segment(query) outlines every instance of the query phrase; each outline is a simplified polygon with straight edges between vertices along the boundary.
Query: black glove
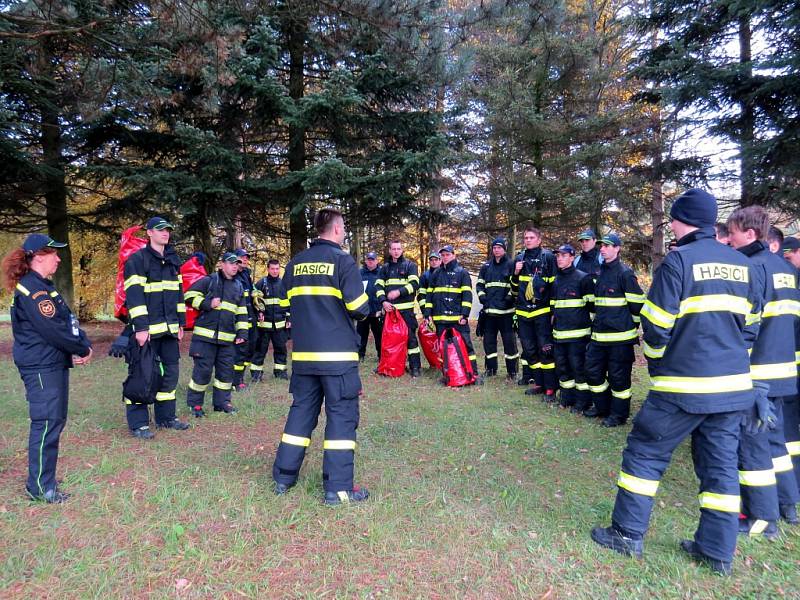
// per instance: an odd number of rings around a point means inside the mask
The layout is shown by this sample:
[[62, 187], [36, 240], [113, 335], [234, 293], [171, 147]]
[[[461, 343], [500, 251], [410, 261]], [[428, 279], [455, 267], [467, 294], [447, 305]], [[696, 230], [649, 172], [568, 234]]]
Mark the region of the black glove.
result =
[[125, 358], [127, 357], [130, 339], [130, 336], [123, 333], [116, 338], [109, 349], [108, 355], [117, 358]]
[[485, 323], [486, 317], [484, 309], [480, 310], [478, 319], [476, 327], [476, 337], [483, 337], [485, 330]]
[[767, 396], [769, 388], [769, 385], [759, 382], [754, 382], [755, 403], [753, 408], [745, 417], [743, 422], [746, 432], [750, 435], [754, 435], [775, 429], [777, 425], [777, 417], [772, 403]]

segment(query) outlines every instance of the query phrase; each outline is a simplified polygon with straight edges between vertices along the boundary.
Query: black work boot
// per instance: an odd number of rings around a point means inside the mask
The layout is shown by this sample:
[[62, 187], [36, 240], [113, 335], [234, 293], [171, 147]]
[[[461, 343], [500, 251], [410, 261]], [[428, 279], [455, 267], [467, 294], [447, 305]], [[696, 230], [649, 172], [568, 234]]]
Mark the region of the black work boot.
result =
[[179, 430], [185, 430], [189, 429], [189, 425], [176, 417], [166, 421], [158, 422], [157, 425], [158, 428]]
[[613, 550], [621, 554], [638, 558], [642, 558], [643, 552], [643, 539], [635, 539], [624, 535], [612, 526], [603, 528], [597, 526], [591, 530], [591, 537], [593, 541], [602, 546]]
[[354, 486], [354, 489], [349, 491], [345, 490], [336, 492], [325, 492], [323, 501], [325, 505], [334, 506], [349, 503], [356, 503], [364, 501], [369, 497], [369, 493], [367, 489]]
[[770, 541], [777, 539], [780, 534], [776, 522], [750, 518], [739, 519], [739, 525], [738, 534], [752, 537], [756, 537], [760, 534]]
[[412, 378], [416, 378], [421, 376], [421, 369], [418, 367], [412, 367], [410, 370], [410, 375]]
[[620, 426], [626, 423], [627, 419], [617, 415], [610, 415], [604, 419], [601, 423], [603, 427], [611, 428]]
[[497, 369], [487, 368], [484, 373], [484, 377], [493, 377], [497, 375]]
[[251, 371], [251, 383], [255, 383], [263, 381], [263, 371], [252, 371], [252, 368]]
[[284, 380], [288, 380], [288, 375], [286, 371], [284, 370], [275, 370], [274, 369], [273, 374], [275, 378]]
[[796, 525], [800, 524], [800, 520], [797, 512], [796, 505], [792, 504], [782, 504], [779, 506], [781, 518], [787, 523], [791, 525]]
[[131, 431], [131, 434], [135, 437], [141, 439], [151, 439], [155, 437], [155, 434], [150, 429], [148, 425], [146, 425]]
[[65, 502], [69, 499], [70, 495], [59, 490], [57, 487], [52, 489], [47, 490], [42, 494], [35, 494], [26, 486], [25, 490], [30, 500], [33, 501], [43, 502], [49, 504], [60, 504]]
[[226, 402], [221, 405], [213, 407], [214, 412], [223, 412], [227, 414], [235, 414], [238, 412], [236, 408], [230, 402]]
[[731, 562], [712, 558], [702, 553], [698, 550], [694, 541], [690, 540], [684, 540], [680, 542], [680, 548], [690, 556], [694, 560], [705, 564], [711, 568], [711, 570], [721, 575], [728, 576], [732, 575], [732, 567]]
[[273, 490], [274, 494], [279, 496], [287, 493], [289, 489], [293, 487], [296, 484], [288, 484], [282, 483], [275, 481], [273, 486]]

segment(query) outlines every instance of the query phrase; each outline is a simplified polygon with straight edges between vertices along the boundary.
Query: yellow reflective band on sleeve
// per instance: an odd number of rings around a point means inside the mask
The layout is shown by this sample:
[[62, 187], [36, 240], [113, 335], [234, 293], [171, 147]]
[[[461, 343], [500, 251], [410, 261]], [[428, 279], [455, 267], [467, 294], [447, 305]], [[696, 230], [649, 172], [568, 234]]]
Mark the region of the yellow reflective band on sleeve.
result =
[[783, 299], [766, 303], [761, 314], [762, 318], [768, 318], [780, 316], [791, 316], [800, 317], [800, 301], [789, 299]]
[[290, 305], [288, 298], [284, 299], [283, 297], [281, 300], [280, 298], [279, 306], [283, 308], [288, 308]]
[[408, 294], [413, 294], [414, 292], [414, 288], [410, 283], [405, 286], [404, 287]]
[[756, 380], [781, 379], [788, 378], [793, 378], [797, 377], [797, 364], [794, 362], [785, 362], [787, 363], [757, 364], [751, 364], [750, 373], [752, 378]]
[[591, 328], [584, 328], [586, 329], [566, 330], [561, 330], [553, 329], [553, 336], [555, 340], [575, 339], [591, 335]]
[[619, 399], [630, 399], [632, 395], [632, 391], [630, 387], [628, 389], [620, 391], [611, 390], [611, 395]]
[[665, 354], [666, 346], [658, 347], [653, 347], [648, 344], [645, 339], [643, 342], [643, 352], [646, 357], [656, 359], [662, 358]]
[[130, 307], [128, 310], [130, 318], [135, 318], [143, 316], [148, 315], [148, 309], [146, 305], [141, 305], [139, 306]]
[[192, 379], [191, 378], [188, 384], [188, 388], [194, 391], [200, 392], [204, 392], [207, 388], [209, 384], [199, 384], [197, 383]]
[[323, 450], [356, 450], [356, 441], [352, 440], [324, 440], [323, 445]]
[[520, 275], [518, 278], [520, 282], [527, 282], [532, 280], [532, 277], [529, 275]]
[[489, 282], [485, 284], [485, 287], [489, 288], [493, 287], [502, 288], [510, 288], [511, 284], [507, 282], [501, 282], [497, 281], [499, 282]]
[[586, 302], [583, 298], [578, 298], [574, 299], [564, 299], [554, 300], [552, 304], [556, 309], [563, 308], [579, 308], [585, 306]]
[[137, 275], [133, 275], [124, 280], [124, 289], [126, 290], [130, 287], [134, 285], [145, 285], [148, 279], [144, 276]]
[[158, 334], [168, 332], [169, 330], [168, 324], [165, 322], [160, 322], [162, 323], [150, 324], [148, 330], [150, 334]]
[[638, 338], [637, 329], [632, 329], [621, 332], [592, 332], [591, 337], [593, 340], [601, 342], [618, 342], [632, 340]]
[[236, 335], [233, 333], [220, 332], [222, 331], [218, 332], [217, 331], [217, 336], [220, 341], [232, 342], [235, 341]]
[[512, 308], [506, 309], [501, 309], [487, 308], [484, 309], [486, 314], [501, 315], [509, 315], [514, 313], [516, 309]]
[[411, 302], [399, 303], [392, 303], [394, 307], [398, 310], [414, 309], [414, 303], [412, 300]]
[[786, 444], [787, 451], [790, 456], [800, 456], [800, 441], [787, 441]]
[[795, 354], [795, 360], [796, 364], [800, 365], [800, 351], [796, 351]]
[[195, 326], [193, 330], [193, 335], [197, 335], [208, 338], [213, 339], [215, 338], [215, 331], [204, 327]]
[[[30, 296], [30, 291], [25, 287], [17, 282], [16, 287], [16, 289], [21, 293], [26, 296]], [[127, 290], [127, 285], [126, 288]]]
[[740, 509], [740, 496], [736, 495], [722, 494], [707, 492], [703, 492], [698, 495], [699, 504], [701, 509], [706, 509], [715, 510], [723, 512], [739, 513]]
[[772, 458], [773, 466], [775, 473], [789, 472], [793, 470], [793, 465], [791, 456], [788, 454], [781, 456]]
[[403, 286], [407, 284], [408, 282], [408, 278], [388, 278], [390, 279], [386, 280], [385, 284], [389, 286]]
[[368, 297], [364, 292], [358, 297], [350, 302], [346, 302], [345, 306], [347, 310], [352, 311], [357, 309], [363, 305], [368, 302]]
[[697, 296], [689, 297], [681, 301], [679, 311], [678, 318], [691, 314], [710, 312], [733, 312], [738, 314], [747, 315], [752, 311], [752, 305], [743, 297], [726, 294], [713, 294], [711, 295]]
[[[221, 301], [219, 305], [214, 309], [220, 311], [224, 310], [236, 314], [237, 312], [238, 306], [235, 304], [228, 301]], [[245, 311], [246, 315], [246, 307], [243, 307]]]
[[623, 471], [620, 471], [617, 482], [618, 486], [632, 493], [653, 497], [655, 496], [659, 485], [659, 481], [641, 478], [628, 474]]
[[472, 303], [467, 301], [462, 301], [461, 304], [462, 307], [466, 308], [470, 308], [472, 307]]
[[168, 281], [153, 282], [149, 283], [144, 283], [144, 293], [157, 293], [165, 291], [178, 291], [180, 288], [180, 283], [176, 280]]
[[594, 303], [596, 299], [595, 295], [593, 294], [588, 294], [583, 297], [583, 299], [588, 303]]
[[241, 364], [236, 364], [238, 365], [234, 365], [234, 371], [243, 371], [245, 370], [245, 366]]
[[752, 487], [761, 487], [765, 486], [776, 485], [777, 482], [773, 468], [768, 470], [750, 471], [739, 471], [739, 484]]
[[720, 393], [738, 391], [744, 391], [752, 389], [752, 379], [749, 373], [733, 375], [701, 377], [684, 377], [662, 376], [651, 377], [651, 390], [659, 392], [688, 393]]
[[456, 322], [463, 318], [459, 315], [435, 315], [432, 317], [434, 322]]
[[248, 311], [247, 306], [236, 306], [235, 314], [240, 315], [247, 315]]
[[541, 278], [547, 283], [553, 283], [555, 280], [555, 276], [546, 276]]
[[235, 329], [238, 330], [245, 329], [249, 329], [251, 324], [247, 321], [237, 321], [235, 324]]
[[648, 299], [645, 301], [640, 313], [641, 317], [646, 319], [655, 325], [667, 329], [671, 329], [677, 317], [658, 306]]
[[471, 286], [462, 286], [459, 288], [462, 293], [471, 291]]
[[288, 298], [290, 299], [297, 296], [332, 296], [342, 299], [342, 293], [339, 289], [329, 286], [297, 286], [288, 291]]
[[281, 442], [291, 445], [305, 447], [309, 447], [311, 440], [310, 438], [291, 435], [286, 433], [282, 433]]
[[292, 351], [292, 361], [326, 362], [353, 361], [358, 361], [359, 359], [358, 352], [298, 352]]
[[175, 390], [171, 390], [173, 391], [165, 392], [161, 391], [156, 393], [156, 398], [155, 396], [156, 401], [167, 401], [176, 399], [176, 394]]
[[176, 308], [178, 313], [185, 313], [186, 311], [186, 307], [185, 303], [181, 302], [179, 303], [178, 303]]
[[596, 297], [595, 302], [595, 306], [612, 307], [619, 307], [627, 305], [627, 300], [623, 297]]
[[419, 278], [417, 275], [411, 274], [407, 278], [409, 282], [415, 282], [419, 283]]
[[233, 387], [231, 382], [223, 382], [215, 378], [214, 377], [213, 383], [213, 387], [222, 390], [229, 390]]
[[626, 300], [630, 303], [644, 303], [646, 298], [644, 294], [625, 293]]

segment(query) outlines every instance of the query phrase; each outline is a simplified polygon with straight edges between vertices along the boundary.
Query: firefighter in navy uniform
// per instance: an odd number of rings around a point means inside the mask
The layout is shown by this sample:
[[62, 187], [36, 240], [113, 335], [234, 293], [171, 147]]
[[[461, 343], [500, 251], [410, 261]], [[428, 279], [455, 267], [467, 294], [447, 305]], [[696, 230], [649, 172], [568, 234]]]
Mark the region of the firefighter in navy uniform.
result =
[[421, 362], [420, 351], [417, 338], [417, 323], [414, 311], [414, 303], [420, 284], [417, 265], [412, 261], [403, 257], [403, 247], [401, 242], [395, 240], [390, 243], [390, 257], [380, 269], [380, 273], [376, 282], [376, 298], [382, 302], [382, 309], [387, 313], [393, 310], [399, 310], [408, 328], [408, 358], [409, 370], [411, 377], [420, 377]]
[[[185, 294], [185, 301], [199, 312], [194, 328], [189, 353], [194, 360], [194, 366], [187, 393], [187, 404], [196, 418], [205, 417], [203, 408], [205, 391], [210, 384], [213, 388], [213, 411], [234, 414], [236, 410], [230, 401], [235, 357], [235, 346], [245, 344], [250, 333], [247, 319], [248, 313], [242, 287], [236, 277], [238, 271], [237, 258], [235, 252], [227, 252], [223, 255], [218, 271], [195, 282]], [[214, 376], [212, 385], [212, 371]]]
[[493, 257], [482, 265], [476, 284], [476, 292], [482, 305], [485, 320], [483, 338], [486, 370], [485, 376], [489, 377], [497, 375], [498, 367], [497, 336], [499, 332], [502, 338], [507, 377], [511, 380], [516, 380], [519, 355], [517, 348], [513, 327], [514, 301], [511, 290], [511, 281], [514, 265], [506, 256], [506, 240], [498, 237], [492, 243], [492, 251]]
[[580, 413], [589, 408], [591, 400], [585, 373], [585, 363], [586, 349], [591, 332], [591, 314], [594, 302], [594, 281], [592, 275], [574, 268], [575, 249], [570, 245], [566, 244], [559, 247], [555, 252], [558, 269], [553, 289], [553, 334], [555, 345], [555, 358], [559, 382], [561, 407], [571, 407], [571, 412]]
[[293, 399], [273, 467], [276, 495], [284, 494], [295, 484], [313, 431], [317, 423], [323, 401], [327, 417], [323, 447], [323, 476], [324, 502], [330, 505], [367, 500], [368, 490], [354, 486], [354, 457], [359, 416], [359, 396], [361, 385], [358, 368], [359, 341], [352, 319], [365, 319], [369, 313], [369, 300], [363, 289], [356, 263], [340, 246], [345, 238], [344, 222], [338, 209], [321, 209], [315, 216], [314, 225], [319, 236], [308, 249], [297, 254], [286, 267], [284, 278], [294, 323], [293, 330], [292, 369], [290, 388]]
[[519, 385], [533, 384], [531, 388], [526, 390], [526, 394], [533, 395], [543, 392], [548, 400], [555, 398], [556, 378], [553, 346], [550, 302], [556, 271], [555, 256], [549, 251], [541, 248], [541, 232], [533, 227], [527, 227], [524, 232], [523, 241], [525, 248], [516, 258], [511, 282], [512, 292], [517, 298], [515, 309], [519, 336], [522, 347], [522, 355], [520, 361], [522, 368], [522, 375]]
[[[792, 459], [795, 476], [800, 487], [800, 394], [784, 399], [785, 434], [787, 450]], [[800, 286], [800, 239], [793, 237], [785, 237], [782, 248], [784, 259], [795, 268], [795, 273]], [[796, 363], [800, 366], [800, 319], [795, 319], [795, 353]], [[791, 519], [784, 515], [785, 520], [793, 524]]]
[[92, 354], [91, 344], [62, 297], [55, 289], [50, 278], [54, 275], [60, 262], [57, 249], [67, 246], [41, 234], [30, 234], [21, 247], [13, 250], [3, 259], [2, 270], [4, 287], [14, 294], [10, 311], [13, 339], [13, 358], [25, 387], [31, 423], [28, 444], [28, 475], [25, 489], [30, 498], [48, 503], [62, 503], [69, 497], [57, 487], [56, 472], [60, 437], [67, 419], [69, 383], [69, 369], [74, 365], [88, 364]]
[[441, 265], [441, 258], [438, 252], [432, 250], [429, 255], [429, 267], [425, 272], [420, 275], [420, 284], [417, 299], [421, 310], [425, 310], [424, 309], [426, 299], [427, 289], [429, 286], [430, 279], [433, 274]]
[[599, 276], [603, 259], [599, 249], [596, 244], [596, 236], [593, 229], [587, 229], [579, 234], [578, 239], [582, 252], [575, 259], [573, 265], [575, 268], [592, 275], [595, 280]]
[[733, 211], [727, 222], [730, 244], [748, 258], [754, 270], [761, 270], [764, 275], [764, 302], [758, 336], [754, 343], [750, 357], [752, 378], [758, 392], [756, 399], [759, 418], [770, 423], [770, 427], [756, 430], [743, 430], [740, 442], [740, 475], [742, 506], [741, 512], [746, 517], [740, 521], [740, 532], [753, 536], [762, 535], [770, 540], [779, 535], [776, 522], [781, 515], [788, 521], [797, 521], [796, 504], [800, 498], [791, 458], [787, 450], [784, 432], [783, 399], [797, 394], [797, 366], [795, 360], [795, 344], [793, 335], [800, 305], [794, 268], [767, 248], [766, 239], [769, 228], [769, 215], [760, 206], [750, 206]]
[[357, 331], [360, 337], [359, 357], [362, 361], [366, 354], [370, 330], [372, 331], [377, 355], [380, 359], [381, 349], [382, 323], [382, 303], [376, 296], [377, 289], [375, 285], [379, 275], [379, 270], [377, 262], [377, 254], [373, 252], [368, 252], [365, 258], [365, 263], [360, 272], [362, 283], [369, 300], [370, 315], [364, 320], [358, 322]]
[[[130, 256], [124, 267], [125, 302], [133, 332], [133, 339], [141, 346], [149, 342], [163, 364], [163, 373], [160, 388], [156, 395], [154, 410], [155, 423], [158, 427], [179, 430], [188, 429], [189, 425], [176, 417], [176, 391], [179, 375], [180, 341], [183, 337], [186, 309], [179, 270], [182, 263], [169, 241], [174, 226], [161, 217], [153, 217], [146, 222], [146, 229], [149, 241], [145, 247]], [[147, 404], [136, 404], [126, 399], [126, 413], [128, 426], [134, 436], [143, 439], [150, 439], [155, 436], [149, 427], [149, 410]]]
[[[423, 315], [426, 321], [432, 320], [435, 325], [439, 336], [444, 328], [451, 327], [457, 330], [462, 337], [468, 352], [468, 359], [471, 364], [473, 372], [477, 375], [477, 359], [471, 339], [468, 321], [472, 306], [472, 284], [469, 272], [459, 264], [455, 256], [453, 246], [448, 244], [441, 248], [439, 252], [443, 264], [434, 272], [429, 281]], [[479, 375], [475, 383], [479, 385], [484, 382]]]
[[291, 326], [288, 299], [283, 281], [280, 276], [280, 262], [276, 259], [269, 259], [268, 264], [268, 275], [259, 280], [252, 294], [252, 302], [257, 312], [256, 327], [253, 331], [257, 337], [251, 365], [250, 366], [252, 382], [262, 381], [264, 364], [270, 343], [272, 343], [274, 364], [273, 373], [275, 378], [287, 380], [287, 352], [288, 330]]
[[595, 283], [595, 315], [585, 363], [586, 375], [594, 406], [584, 413], [588, 417], [603, 417], [602, 426], [614, 427], [624, 424], [629, 417], [630, 409], [632, 367], [635, 359], [633, 346], [638, 343], [638, 332], [639, 314], [645, 299], [643, 292], [633, 271], [621, 262], [619, 255], [622, 242], [616, 234], [608, 234], [601, 240], [604, 260], [600, 274]]
[[[236, 277], [244, 291], [244, 295], [248, 310], [248, 317], [249, 329], [253, 330], [257, 321], [255, 308], [252, 301], [252, 295], [254, 288], [251, 270], [249, 266], [249, 253], [243, 248], [239, 248], [234, 250], [239, 262], [239, 269]], [[243, 391], [248, 387], [244, 380], [247, 368], [251, 365], [256, 343], [257, 335], [250, 335], [248, 343], [235, 345], [236, 353], [234, 368], [233, 391]]]
[[683, 439], [691, 434], [694, 468], [700, 483], [700, 521], [693, 540], [684, 540], [679, 547], [695, 560], [706, 564], [720, 574], [730, 574], [737, 539], [737, 521], [740, 503], [737, 467], [737, 444], [744, 413], [754, 405], [748, 351], [757, 331], [760, 306], [758, 275], [742, 255], [715, 241], [713, 225], [717, 215], [716, 200], [705, 192], [694, 188], [679, 196], [671, 210], [671, 227], [678, 241], [678, 248], [667, 255], [657, 271], [642, 312], [644, 348], [652, 383], [644, 404], [636, 416], [624, 451], [611, 527], [592, 529], [591, 536], [596, 543], [621, 553], [641, 557], [655, 495], [673, 452]]

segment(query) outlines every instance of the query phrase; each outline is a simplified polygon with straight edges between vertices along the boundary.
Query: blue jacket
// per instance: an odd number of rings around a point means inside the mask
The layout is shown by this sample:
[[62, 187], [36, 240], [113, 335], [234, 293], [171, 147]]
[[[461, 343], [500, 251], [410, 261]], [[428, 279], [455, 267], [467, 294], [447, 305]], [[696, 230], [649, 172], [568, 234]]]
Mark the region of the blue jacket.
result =
[[746, 257], [731, 248], [716, 241], [714, 228], [696, 230], [681, 238], [676, 249], [668, 253], [655, 275], [641, 314], [643, 333], [643, 346], [651, 377], [650, 398], [674, 403], [687, 412], [699, 414], [737, 411], [751, 407], [754, 401], [748, 351], [758, 332], [761, 308], [762, 271], [754, 267]]
[[378, 300], [376, 293], [377, 293], [376, 282], [379, 276], [380, 267], [377, 267], [373, 270], [369, 270], [366, 266], [362, 266], [360, 273], [363, 286], [369, 300], [369, 308], [371, 315], [369, 316], [375, 316], [382, 308], [382, 300]]
[[514, 270], [514, 263], [505, 254], [499, 262], [494, 256], [482, 265], [476, 284], [476, 292], [486, 314], [493, 315], [514, 315], [514, 300], [511, 289], [511, 280]]
[[559, 269], [553, 288], [553, 298], [551, 302], [553, 309], [553, 338], [556, 343], [567, 343], [588, 338], [591, 333], [591, 314], [594, 310], [594, 291], [595, 285], [592, 275], [571, 266], [566, 269]]
[[[557, 269], [554, 253], [539, 247], [532, 249], [526, 249], [515, 258], [514, 263], [521, 261], [524, 263], [520, 273], [511, 277], [512, 294], [516, 296], [516, 314], [519, 319], [530, 319], [547, 314], [548, 324], [551, 311], [550, 301], [552, 294], [552, 285], [555, 280]], [[526, 297], [527, 288], [533, 288], [532, 300]], [[516, 268], [512, 263], [512, 274]]]
[[633, 271], [618, 258], [616, 260], [602, 263], [600, 275], [596, 278], [594, 297], [595, 315], [592, 326], [591, 340], [602, 345], [638, 344], [639, 313], [646, 298]]
[[[196, 340], [223, 345], [232, 345], [237, 337], [248, 340], [249, 328], [247, 309], [241, 283], [235, 278], [227, 279], [220, 270], [195, 282], [185, 294], [185, 301], [201, 312], [196, 320], [193, 332], [192, 343]], [[218, 298], [222, 301], [215, 309], [211, 305], [214, 298]]]
[[471, 278], [467, 270], [460, 266], [454, 258], [450, 263], [442, 265], [434, 271], [430, 278], [428, 286], [423, 314], [427, 318], [431, 317], [435, 323], [453, 324], [463, 318], [468, 319], [471, 311], [472, 303], [472, 287]]
[[42, 277], [33, 270], [21, 278], [15, 289], [10, 312], [11, 316], [13, 339], [13, 359], [21, 373], [58, 370], [72, 367], [72, 355], [83, 357], [88, 355], [91, 345], [84, 331], [76, 329], [77, 323], [65, 301], [55, 289], [51, 280]]
[[800, 315], [800, 296], [797, 289], [797, 279], [795, 269], [778, 255], [772, 253], [762, 242], [755, 242], [738, 250], [748, 256], [752, 264], [764, 272], [764, 300], [758, 336], [753, 345], [751, 357], [751, 373], [753, 380], [768, 383], [769, 389], [768, 396], [773, 397], [793, 395], [797, 393], [797, 366], [795, 360], [795, 346], [793, 336], [789, 333], [794, 331], [796, 322]]
[[163, 256], [159, 255], [149, 244], [130, 256], [124, 266], [124, 286], [126, 293], [126, 305], [134, 331], [149, 331], [151, 337], [173, 336], [177, 337], [179, 327], [184, 327], [186, 322], [185, 315], [186, 309], [182, 287], [182, 277], [179, 271], [181, 263], [171, 244], [166, 247]]
[[338, 244], [328, 240], [315, 239], [309, 248], [299, 253], [287, 264], [283, 280], [289, 301], [292, 319], [292, 372], [303, 375], [341, 375], [358, 365], [360, 340], [353, 324], [353, 319], [365, 319], [369, 314], [369, 302], [360, 279], [358, 268], [351, 255], [340, 248]]
[[390, 302], [399, 310], [414, 310], [414, 303], [420, 284], [417, 264], [401, 255], [396, 262], [390, 258], [380, 267], [378, 278], [376, 282], [376, 297], [382, 303], [387, 300], [386, 295], [391, 291], [396, 290], [400, 291], [400, 296]]
[[287, 321], [290, 319], [289, 307], [289, 303], [284, 284], [282, 278], [268, 275], [263, 277], [259, 282], [255, 284], [255, 290], [261, 294], [264, 307], [264, 311], [257, 311], [263, 313], [263, 320], [257, 320], [256, 324], [259, 328], [266, 329], [285, 329]]

